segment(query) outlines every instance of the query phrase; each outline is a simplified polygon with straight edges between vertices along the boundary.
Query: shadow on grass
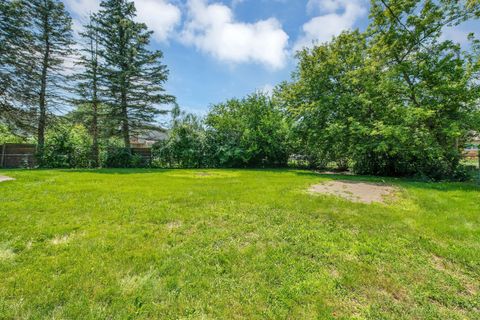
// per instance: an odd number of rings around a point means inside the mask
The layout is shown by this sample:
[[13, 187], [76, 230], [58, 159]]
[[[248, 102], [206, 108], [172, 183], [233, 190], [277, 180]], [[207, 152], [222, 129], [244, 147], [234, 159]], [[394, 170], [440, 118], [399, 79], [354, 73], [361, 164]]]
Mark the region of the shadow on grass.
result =
[[160, 173], [167, 173], [183, 171], [187, 172], [222, 171], [260, 173], [287, 173], [305, 177], [356, 182], [365, 182], [389, 184], [398, 186], [407, 189], [428, 189], [445, 192], [458, 190], [480, 192], [480, 182], [429, 182], [413, 178], [391, 177], [346, 174], [338, 173], [323, 173], [304, 169], [284, 168], [192, 168], [184, 169], [140, 168], [104, 168], [102, 169], [2, 169], [1, 172], [5, 174], [23, 171], [57, 171], [67, 173], [92, 173], [110, 175], [145, 174]]
[[157, 169], [137, 168], [106, 168], [102, 169], [58, 169], [59, 172], [70, 173], [85, 173], [108, 174], [113, 175], [122, 174], [138, 174], [161, 173], [170, 172], [176, 169]]

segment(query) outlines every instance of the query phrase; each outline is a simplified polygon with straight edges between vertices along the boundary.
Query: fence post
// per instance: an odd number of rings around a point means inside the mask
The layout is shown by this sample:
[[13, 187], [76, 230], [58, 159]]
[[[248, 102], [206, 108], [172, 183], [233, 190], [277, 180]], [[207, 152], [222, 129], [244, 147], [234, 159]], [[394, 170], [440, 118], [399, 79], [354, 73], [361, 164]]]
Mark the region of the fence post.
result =
[[0, 168], [3, 168], [4, 167], [5, 153], [6, 145], [5, 142], [2, 146], [2, 150], [0, 164]]

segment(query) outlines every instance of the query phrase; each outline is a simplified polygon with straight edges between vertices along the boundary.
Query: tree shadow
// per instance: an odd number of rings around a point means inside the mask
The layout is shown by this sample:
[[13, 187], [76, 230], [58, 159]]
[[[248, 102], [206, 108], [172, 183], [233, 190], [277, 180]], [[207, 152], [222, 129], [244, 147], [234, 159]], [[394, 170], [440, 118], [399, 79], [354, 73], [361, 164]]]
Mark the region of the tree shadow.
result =
[[56, 169], [60, 172], [67, 173], [89, 173], [102, 174], [113, 175], [140, 174], [159, 173], [170, 172], [176, 169], [167, 169], [133, 168], [103, 168], [101, 169]]

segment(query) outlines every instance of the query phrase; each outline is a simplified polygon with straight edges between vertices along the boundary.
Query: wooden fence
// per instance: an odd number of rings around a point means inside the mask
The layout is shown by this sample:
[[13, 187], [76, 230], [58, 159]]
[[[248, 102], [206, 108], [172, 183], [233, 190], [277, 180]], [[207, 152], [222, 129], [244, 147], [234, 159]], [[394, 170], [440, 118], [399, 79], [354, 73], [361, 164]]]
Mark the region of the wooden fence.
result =
[[30, 144], [4, 144], [0, 146], [0, 168], [31, 168], [35, 166], [36, 162], [35, 157], [36, 149], [36, 145]]
[[144, 160], [146, 164], [150, 164], [152, 159], [152, 157], [151, 148], [131, 148], [132, 154], [141, 156]]

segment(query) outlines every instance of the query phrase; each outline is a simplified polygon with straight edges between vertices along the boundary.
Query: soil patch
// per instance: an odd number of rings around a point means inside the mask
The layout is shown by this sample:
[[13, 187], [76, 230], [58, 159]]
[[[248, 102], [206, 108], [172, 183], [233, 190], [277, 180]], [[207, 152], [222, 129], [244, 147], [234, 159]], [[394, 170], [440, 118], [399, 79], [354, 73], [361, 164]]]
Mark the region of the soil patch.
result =
[[16, 179], [10, 178], [12, 177], [2, 176], [0, 174], [0, 182], [15, 180]]
[[370, 204], [371, 203], [383, 203], [397, 191], [395, 187], [379, 184], [362, 182], [348, 181], [332, 181], [312, 186], [309, 190], [310, 192], [315, 193], [338, 196], [354, 202], [358, 202]]

